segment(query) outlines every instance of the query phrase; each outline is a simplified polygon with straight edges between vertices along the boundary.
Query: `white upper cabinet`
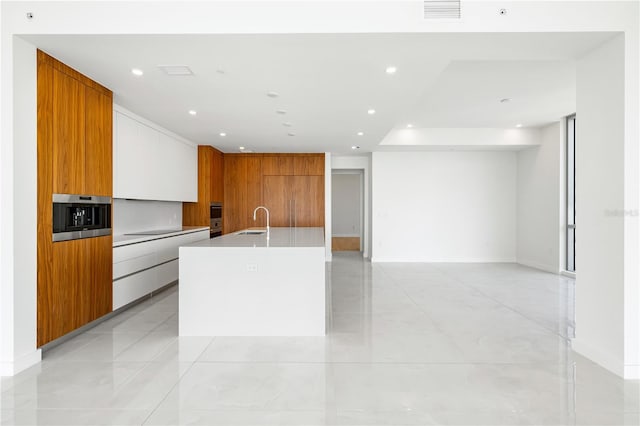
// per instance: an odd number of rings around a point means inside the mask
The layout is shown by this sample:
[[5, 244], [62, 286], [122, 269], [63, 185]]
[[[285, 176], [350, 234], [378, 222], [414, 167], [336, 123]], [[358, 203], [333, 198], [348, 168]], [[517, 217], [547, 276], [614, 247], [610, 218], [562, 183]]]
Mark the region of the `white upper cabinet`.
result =
[[114, 118], [113, 177], [114, 181], [113, 198], [193, 202], [197, 201], [197, 147], [185, 141], [165, 130], [121, 108], [114, 109]]

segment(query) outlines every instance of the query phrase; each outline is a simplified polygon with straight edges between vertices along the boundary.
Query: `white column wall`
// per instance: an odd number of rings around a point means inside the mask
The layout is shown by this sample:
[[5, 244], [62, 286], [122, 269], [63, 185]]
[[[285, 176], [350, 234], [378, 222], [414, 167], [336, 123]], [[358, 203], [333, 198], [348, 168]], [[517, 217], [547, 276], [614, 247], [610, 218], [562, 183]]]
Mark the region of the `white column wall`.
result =
[[618, 36], [580, 59], [577, 69], [576, 158], [576, 337], [573, 343], [574, 349], [599, 363], [619, 375], [624, 374], [624, 284], [625, 280], [624, 257], [624, 148], [624, 36]]
[[564, 184], [562, 161], [562, 154], [564, 138], [562, 134], [565, 127], [559, 121], [543, 128], [540, 134], [540, 145], [517, 152], [517, 263], [558, 274], [562, 267], [561, 241], [565, 227], [563, 215], [562, 189]]

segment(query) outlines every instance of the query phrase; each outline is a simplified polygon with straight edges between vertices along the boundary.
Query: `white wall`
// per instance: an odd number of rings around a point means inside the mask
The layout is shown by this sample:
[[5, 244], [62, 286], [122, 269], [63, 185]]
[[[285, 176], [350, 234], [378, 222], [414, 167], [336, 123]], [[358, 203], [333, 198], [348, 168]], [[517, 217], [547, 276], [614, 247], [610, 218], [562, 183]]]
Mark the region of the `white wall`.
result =
[[363, 257], [369, 258], [371, 251], [371, 236], [372, 232], [371, 215], [372, 210], [371, 191], [371, 156], [333, 156], [331, 170], [362, 170], [364, 183], [364, 192], [363, 205], [364, 209], [363, 220], [363, 227], [364, 233], [362, 246], [363, 250]]
[[[577, 69], [576, 144], [576, 337], [573, 343], [573, 348], [618, 374], [623, 375], [625, 334], [624, 323], [624, 234], [625, 230], [624, 209], [624, 164], [625, 160], [624, 139], [625, 132], [624, 123], [624, 37], [618, 36], [613, 40], [594, 50], [579, 61]], [[637, 334], [633, 339], [638, 342]]]
[[37, 92], [36, 79], [36, 50], [34, 46], [16, 37], [12, 46], [14, 54], [13, 68], [14, 82], [13, 90], [21, 95], [13, 98], [13, 123], [14, 134], [18, 143], [13, 145], [12, 153], [2, 152], [13, 156], [13, 162], [21, 166], [3, 171], [2, 177], [3, 185], [15, 183], [19, 184], [18, 190], [12, 191], [13, 195], [10, 203], [2, 202], [2, 214], [11, 217], [14, 226], [2, 234], [2, 268], [3, 280], [8, 279], [19, 284], [10, 290], [4, 286], [0, 300], [2, 307], [1, 329], [0, 375], [11, 375], [31, 365], [41, 359], [40, 350], [36, 350], [37, 255], [36, 247], [37, 197], [37, 181], [36, 96]]
[[178, 202], [154, 201], [119, 199], [114, 199], [112, 209], [112, 225], [113, 235], [121, 235], [126, 233], [160, 229], [176, 229], [182, 227], [182, 203]]
[[560, 250], [564, 229], [562, 190], [564, 184], [562, 156], [564, 138], [562, 134], [564, 127], [558, 122], [541, 129], [540, 143], [538, 147], [522, 150], [517, 153], [517, 262], [526, 265], [554, 273], [558, 273], [563, 266]]
[[361, 193], [362, 189], [362, 173], [342, 173], [333, 171], [332, 176], [332, 237], [360, 237], [361, 233], [362, 197]]
[[375, 152], [372, 158], [373, 180], [372, 186], [373, 212], [373, 246], [372, 261], [479, 262], [514, 262], [516, 254], [516, 152], [439, 152], [381, 153]]

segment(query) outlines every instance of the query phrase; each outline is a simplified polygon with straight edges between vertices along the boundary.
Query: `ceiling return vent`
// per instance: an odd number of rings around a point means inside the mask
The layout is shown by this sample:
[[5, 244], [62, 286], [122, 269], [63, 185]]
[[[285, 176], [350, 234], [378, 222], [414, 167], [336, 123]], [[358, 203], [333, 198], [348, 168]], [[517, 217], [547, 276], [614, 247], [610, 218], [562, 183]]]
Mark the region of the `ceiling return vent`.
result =
[[194, 75], [192, 71], [188, 66], [184, 65], [159, 65], [156, 67], [169, 76], [189, 76]]
[[424, 0], [424, 19], [432, 20], [433, 19], [460, 19], [461, 15], [461, 7], [460, 0]]

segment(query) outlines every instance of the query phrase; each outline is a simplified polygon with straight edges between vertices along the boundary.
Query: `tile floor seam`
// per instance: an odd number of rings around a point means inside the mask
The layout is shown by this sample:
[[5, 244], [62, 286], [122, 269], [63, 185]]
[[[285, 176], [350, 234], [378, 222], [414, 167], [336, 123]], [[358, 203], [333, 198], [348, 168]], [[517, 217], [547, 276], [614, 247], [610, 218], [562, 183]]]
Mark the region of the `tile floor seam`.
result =
[[153, 415], [167, 398], [180, 383], [180, 381], [195, 364], [193, 361], [183, 373], [179, 375], [178, 379], [171, 387], [166, 393], [159, 401], [140, 425], [140, 426], [144, 426], [147, 422]]
[[541, 328], [564, 340], [566, 343], [570, 343], [570, 339], [561, 335], [557, 332], [553, 330], [548, 328], [534, 319], [530, 318], [526, 315], [516, 309], [493, 297], [488, 295], [484, 292], [468, 284], [456, 277], [452, 276], [453, 279], [457, 281], [460, 285], [478, 292], [488, 299], [500, 305], [522, 317], [531, 322], [535, 324]]

